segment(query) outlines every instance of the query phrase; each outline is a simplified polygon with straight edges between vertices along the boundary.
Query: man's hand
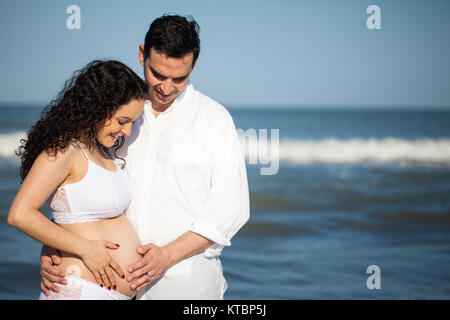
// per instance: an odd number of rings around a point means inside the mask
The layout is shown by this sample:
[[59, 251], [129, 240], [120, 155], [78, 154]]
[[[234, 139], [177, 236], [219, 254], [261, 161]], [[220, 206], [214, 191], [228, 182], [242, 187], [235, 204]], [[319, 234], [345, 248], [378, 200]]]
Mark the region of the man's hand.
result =
[[[142, 258], [132, 265], [128, 267], [127, 271], [130, 272], [126, 280], [130, 282], [133, 281], [130, 286], [132, 290], [140, 291], [148, 285], [152, 281], [161, 277], [172, 265], [171, 258], [168, 250], [164, 247], [160, 247], [150, 243], [149, 244], [143, 245], [137, 248], [137, 253], [143, 256]], [[151, 280], [148, 279], [147, 275], [151, 276]]]
[[55, 292], [59, 292], [59, 288], [54, 283], [59, 283], [65, 285], [67, 284], [64, 273], [60, 271], [57, 267], [61, 262], [61, 259], [56, 249], [50, 248], [44, 245], [41, 252], [40, 266], [41, 282], [41, 288], [43, 292], [46, 296], [50, 296], [50, 290]]
[[[132, 290], [140, 291], [152, 281], [163, 276], [166, 271], [175, 264], [203, 251], [210, 246], [214, 244], [214, 242], [198, 234], [191, 231], [187, 231], [176, 239], [162, 247], [159, 247], [151, 243], [141, 246], [137, 248], [137, 253], [143, 256], [140, 260], [127, 268], [129, 274], [126, 279], [130, 282], [133, 281], [131, 285]], [[147, 279], [147, 275], [151, 276], [151, 280]]]

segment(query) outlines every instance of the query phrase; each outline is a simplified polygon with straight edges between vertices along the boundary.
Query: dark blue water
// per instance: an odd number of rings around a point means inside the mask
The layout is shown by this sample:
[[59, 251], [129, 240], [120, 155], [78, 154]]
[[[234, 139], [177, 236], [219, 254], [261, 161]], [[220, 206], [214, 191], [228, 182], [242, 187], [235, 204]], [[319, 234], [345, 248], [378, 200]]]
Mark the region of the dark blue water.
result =
[[282, 128], [281, 138], [296, 138], [317, 140], [332, 137], [343, 139], [356, 138], [377, 138], [394, 137], [408, 139], [450, 137], [450, 111], [417, 110], [413, 111], [390, 110], [382, 109], [378, 110], [374, 109], [363, 110], [309, 109], [304, 110], [279, 108], [257, 109], [230, 109], [237, 128]]
[[[251, 202], [251, 219], [232, 240], [231, 247], [224, 249], [221, 258], [229, 287], [225, 299], [450, 299], [450, 141], [450, 112], [424, 111], [285, 110], [278, 109], [248, 110], [232, 109], [231, 113], [238, 129], [279, 129], [280, 165], [275, 175], [261, 175], [261, 163], [247, 165]], [[39, 275], [38, 268], [40, 245], [6, 224], [7, 211], [18, 187], [18, 163], [14, 159], [8, 146], [15, 132], [24, 132], [39, 116], [39, 108], [2, 107], [0, 111], [0, 272], [0, 299], [35, 299], [39, 293]], [[368, 290], [366, 268], [374, 264], [380, 267], [381, 289]], [[334, 138], [338, 143], [338, 150], [322, 141]], [[345, 160], [341, 160], [342, 153], [350, 154]], [[360, 157], [360, 152], [366, 152], [368, 157]], [[357, 139], [361, 143], [353, 144], [351, 139]], [[313, 145], [305, 149], [304, 142]]]

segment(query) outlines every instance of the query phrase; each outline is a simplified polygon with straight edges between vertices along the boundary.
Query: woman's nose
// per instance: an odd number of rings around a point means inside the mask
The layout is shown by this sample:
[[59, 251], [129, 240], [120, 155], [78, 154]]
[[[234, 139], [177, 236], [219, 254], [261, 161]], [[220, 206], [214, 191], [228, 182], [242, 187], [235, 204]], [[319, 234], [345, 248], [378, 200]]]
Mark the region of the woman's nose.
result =
[[131, 124], [127, 124], [125, 127], [124, 126], [121, 130], [124, 135], [129, 136], [130, 136], [132, 127], [132, 123], [129, 123]]

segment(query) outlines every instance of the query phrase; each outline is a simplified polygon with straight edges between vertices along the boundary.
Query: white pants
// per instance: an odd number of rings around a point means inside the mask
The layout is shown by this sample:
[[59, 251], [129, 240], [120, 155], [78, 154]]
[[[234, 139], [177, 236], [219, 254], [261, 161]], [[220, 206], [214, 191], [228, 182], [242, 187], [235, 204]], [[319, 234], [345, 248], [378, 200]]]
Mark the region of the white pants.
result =
[[42, 291], [39, 297], [39, 300], [131, 300], [132, 298], [113, 290], [109, 290], [91, 282], [75, 276], [70, 275], [66, 275], [67, 285], [64, 285], [56, 283], [59, 288], [60, 289], [58, 293], [50, 290], [50, 296], [47, 297]]
[[227, 283], [223, 276], [223, 270], [219, 257], [205, 258], [203, 252], [194, 256], [184, 260], [171, 267], [162, 278], [155, 280], [144, 289], [137, 294], [136, 299], [141, 300], [222, 300], [227, 287]]

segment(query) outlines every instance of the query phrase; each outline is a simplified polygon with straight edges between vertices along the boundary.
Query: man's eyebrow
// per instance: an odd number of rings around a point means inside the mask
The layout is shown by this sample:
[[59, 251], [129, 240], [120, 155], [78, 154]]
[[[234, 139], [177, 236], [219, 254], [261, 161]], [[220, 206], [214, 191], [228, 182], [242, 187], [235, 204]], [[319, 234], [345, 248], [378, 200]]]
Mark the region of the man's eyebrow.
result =
[[155, 77], [162, 78], [166, 79], [167, 77], [162, 75], [157, 72], [150, 66], [149, 67], [151, 71], [154, 75]]
[[[154, 76], [160, 78], [167, 79], [168, 77], [162, 75], [157, 72], [150, 66], [149, 67]], [[190, 75], [189, 74], [188, 72], [186, 75], [174, 78], [172, 79], [175, 80], [183, 80]]]
[[189, 76], [189, 73], [185, 75], [180, 77], [174, 78], [172, 79], [175, 80], [183, 80]]

